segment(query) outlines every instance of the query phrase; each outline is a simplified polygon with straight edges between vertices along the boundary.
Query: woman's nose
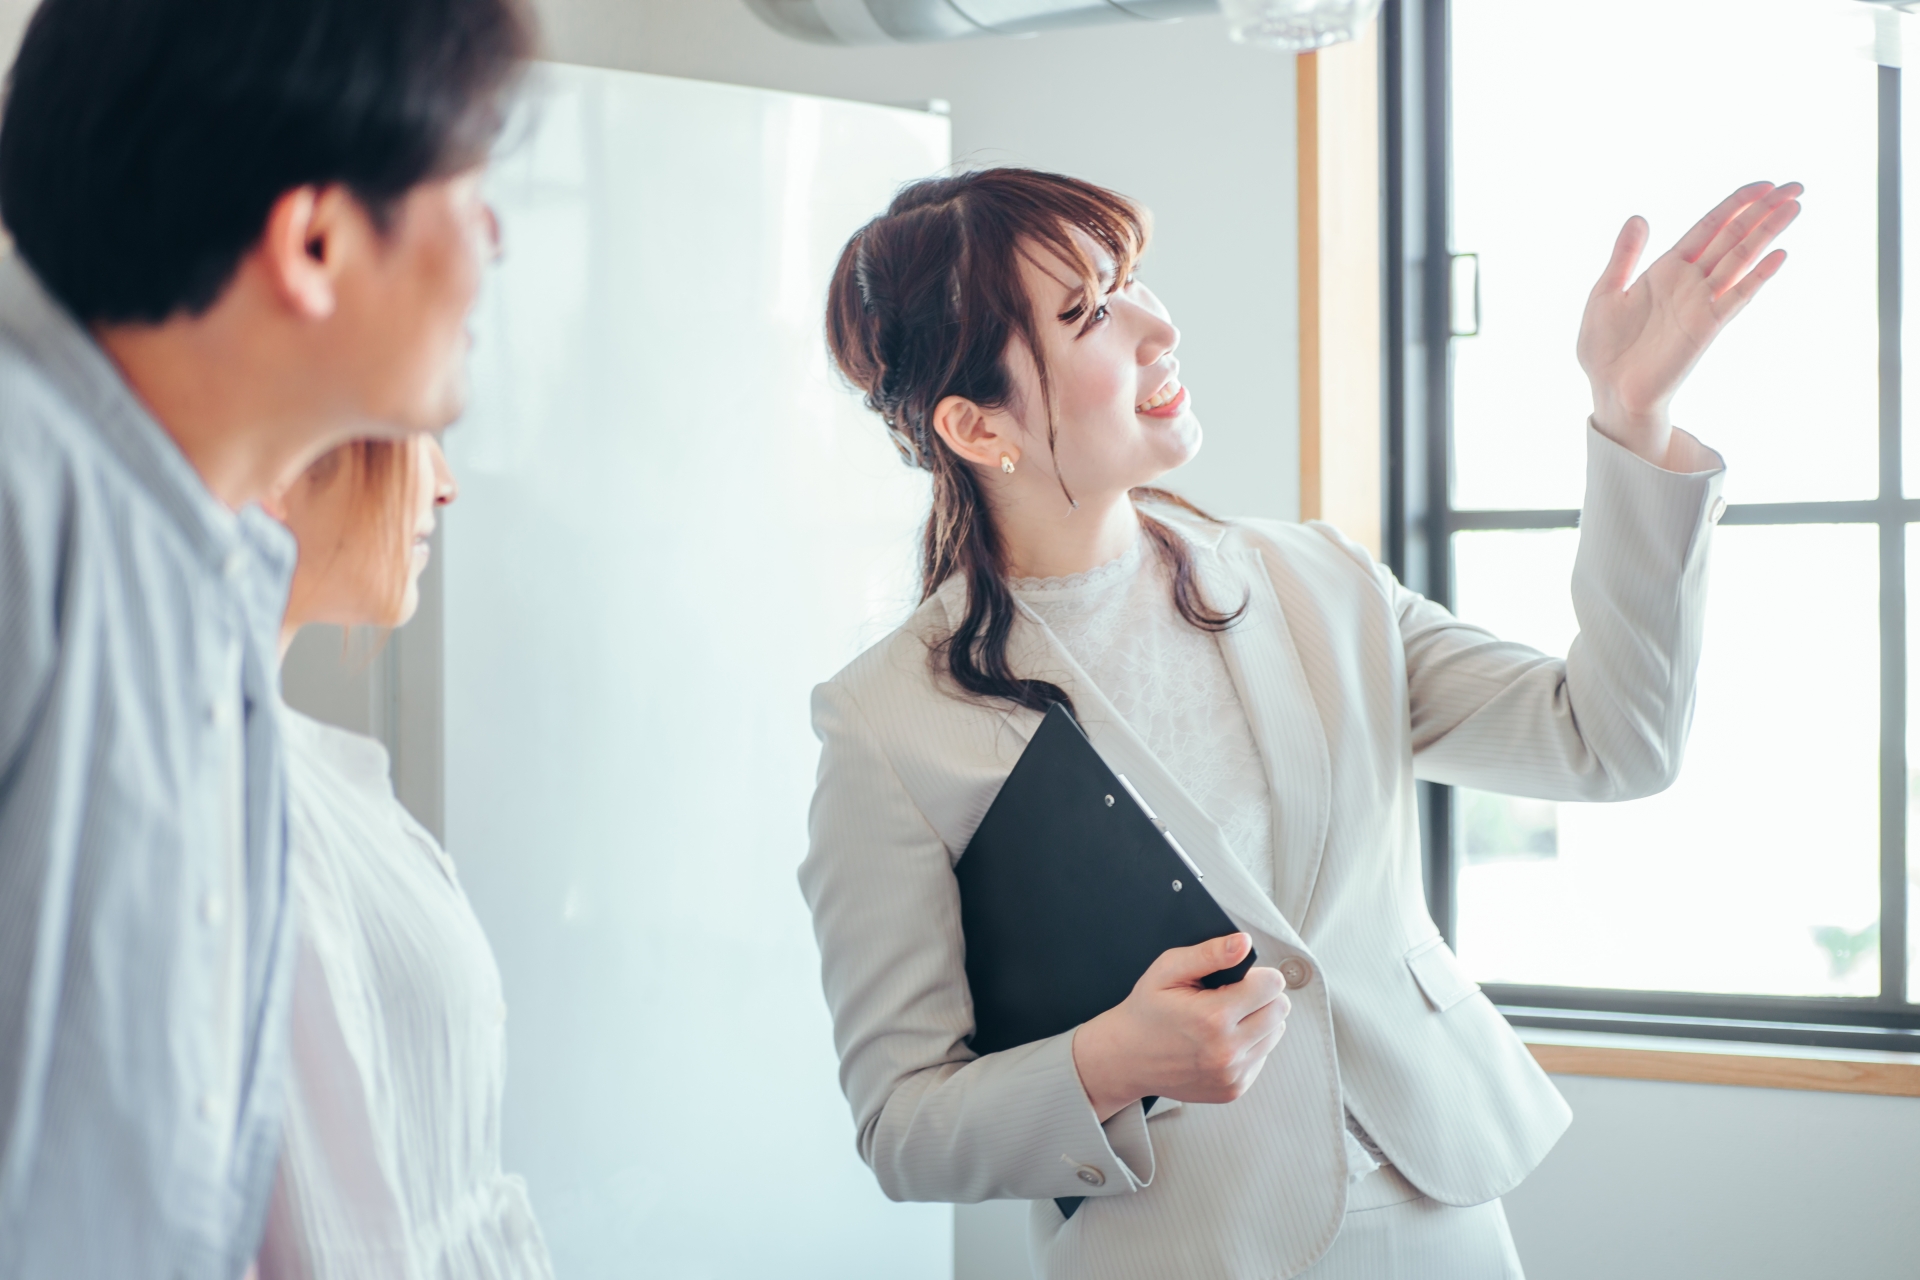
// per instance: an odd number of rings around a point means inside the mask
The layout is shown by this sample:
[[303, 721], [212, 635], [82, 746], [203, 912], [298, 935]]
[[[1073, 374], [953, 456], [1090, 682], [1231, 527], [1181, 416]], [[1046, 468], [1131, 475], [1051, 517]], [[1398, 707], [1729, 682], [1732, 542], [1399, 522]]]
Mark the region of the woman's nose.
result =
[[1140, 362], [1144, 365], [1152, 364], [1171, 354], [1178, 346], [1181, 336], [1180, 331], [1167, 317], [1145, 308], [1141, 308], [1146, 320], [1140, 345]]
[[458, 498], [459, 487], [438, 438], [431, 435], [428, 439], [428, 451], [434, 483], [434, 502], [436, 506], [449, 505]]

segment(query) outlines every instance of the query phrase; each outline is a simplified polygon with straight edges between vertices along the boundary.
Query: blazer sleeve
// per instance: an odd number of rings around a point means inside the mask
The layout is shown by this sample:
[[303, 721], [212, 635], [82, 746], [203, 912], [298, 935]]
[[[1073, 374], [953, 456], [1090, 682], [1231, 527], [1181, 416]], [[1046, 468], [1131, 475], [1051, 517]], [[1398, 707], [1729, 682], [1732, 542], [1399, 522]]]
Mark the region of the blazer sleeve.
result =
[[957, 889], [947, 849], [905, 788], [860, 706], [846, 686], [830, 682], [813, 693], [813, 722], [823, 747], [810, 818], [810, 849], [798, 876], [812, 913], [840, 1065], [840, 1079], [856, 1120], [858, 1149], [891, 1200], [951, 1202], [1124, 1194], [1151, 1183], [1153, 1157], [1140, 1107], [1127, 1107], [1103, 1127], [1086, 1097], [1072, 1060], [1072, 1032], [981, 1057], [964, 1044], [973, 1027]]
[[1718, 455], [1686, 437], [1703, 470], [1673, 473], [1647, 462], [1588, 426], [1588, 489], [1571, 586], [1579, 632], [1564, 660], [1501, 640], [1404, 587], [1380, 569], [1397, 615], [1405, 658], [1416, 774], [1434, 781], [1555, 800], [1608, 801], [1648, 796], [1670, 786], [1679, 772], [1692, 714], [1706, 603], [1708, 550], [1724, 474]]

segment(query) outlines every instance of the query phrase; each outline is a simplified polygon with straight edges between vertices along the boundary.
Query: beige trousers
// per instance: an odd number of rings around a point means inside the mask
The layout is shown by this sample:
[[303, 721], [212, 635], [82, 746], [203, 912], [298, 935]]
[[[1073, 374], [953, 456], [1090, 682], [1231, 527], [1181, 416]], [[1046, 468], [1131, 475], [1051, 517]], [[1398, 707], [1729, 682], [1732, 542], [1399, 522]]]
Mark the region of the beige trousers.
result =
[[1525, 1280], [1500, 1200], [1463, 1209], [1442, 1205], [1424, 1196], [1389, 1165], [1368, 1176], [1351, 1189], [1347, 1214], [1335, 1243], [1299, 1280]]

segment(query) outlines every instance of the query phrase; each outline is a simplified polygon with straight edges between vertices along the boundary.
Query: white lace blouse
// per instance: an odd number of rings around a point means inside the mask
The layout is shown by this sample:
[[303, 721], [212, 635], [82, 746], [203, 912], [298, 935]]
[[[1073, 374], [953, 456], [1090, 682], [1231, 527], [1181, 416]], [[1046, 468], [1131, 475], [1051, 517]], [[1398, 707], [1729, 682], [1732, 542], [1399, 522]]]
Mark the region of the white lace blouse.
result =
[[1215, 635], [1186, 623], [1172, 603], [1170, 577], [1142, 537], [1122, 557], [1087, 572], [1063, 578], [1019, 578], [1009, 584], [1016, 597], [1031, 607], [1198, 805], [1220, 826], [1230, 848], [1268, 894], [1273, 886], [1272, 798], [1259, 751]]
[[[1197, 804], [1219, 825], [1230, 849], [1271, 897], [1274, 865], [1272, 796], [1260, 753], [1216, 635], [1186, 623], [1172, 601], [1170, 575], [1142, 536], [1119, 558], [1084, 573], [1060, 578], [1017, 578], [1008, 583], [1015, 596], [1035, 612]], [[1376, 1170], [1384, 1159], [1350, 1113], [1347, 1119], [1350, 1175], [1356, 1180]], [[1235, 601], [1208, 601], [1213, 608], [1232, 607]]]
[[386, 751], [369, 739], [285, 712], [291, 877], [301, 926], [292, 1017], [293, 1073], [279, 1172], [257, 1269], [267, 1280], [551, 1280], [550, 1262], [521, 1181], [500, 1170], [500, 1128], [506, 1008], [494, 957], [445, 853], [397, 801], [390, 786]]

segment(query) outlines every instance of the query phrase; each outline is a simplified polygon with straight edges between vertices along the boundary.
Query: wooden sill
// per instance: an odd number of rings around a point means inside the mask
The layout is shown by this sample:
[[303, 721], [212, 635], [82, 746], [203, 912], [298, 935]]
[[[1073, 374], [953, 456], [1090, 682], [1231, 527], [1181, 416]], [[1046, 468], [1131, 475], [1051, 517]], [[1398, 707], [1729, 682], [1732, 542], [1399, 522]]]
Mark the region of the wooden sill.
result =
[[1920, 1055], [1809, 1049], [1768, 1045], [1734, 1046], [1710, 1041], [1666, 1040], [1661, 1037], [1563, 1034], [1528, 1028], [1521, 1032], [1537, 1062], [1551, 1074], [1920, 1098]]

